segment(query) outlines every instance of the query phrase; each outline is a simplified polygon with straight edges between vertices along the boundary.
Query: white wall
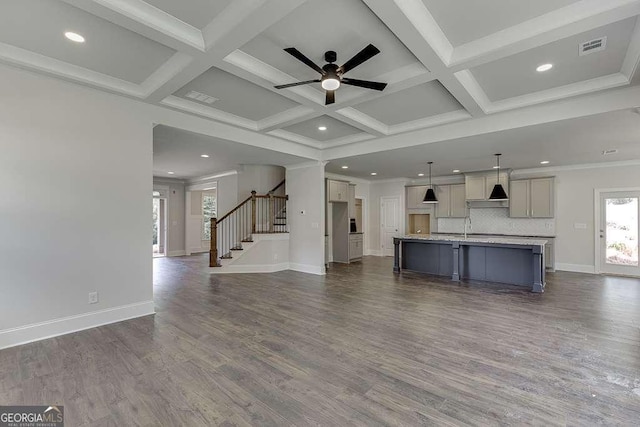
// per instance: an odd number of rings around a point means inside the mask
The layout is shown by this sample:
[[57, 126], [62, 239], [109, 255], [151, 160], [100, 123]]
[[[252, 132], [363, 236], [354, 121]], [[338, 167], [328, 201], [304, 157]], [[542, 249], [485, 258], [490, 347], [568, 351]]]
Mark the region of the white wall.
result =
[[238, 171], [238, 201], [242, 201], [251, 195], [251, 191], [255, 190], [260, 195], [266, 194], [283, 180], [285, 179], [285, 168], [280, 166], [262, 165], [243, 165]]
[[175, 180], [154, 177], [153, 183], [154, 187], [168, 187], [167, 198], [167, 247], [166, 252], [167, 256], [180, 256], [185, 254], [185, 183], [179, 180]]
[[290, 269], [307, 272], [315, 274], [324, 274], [324, 236], [325, 232], [324, 205], [325, 197], [324, 166], [318, 162], [309, 165], [289, 167], [286, 172], [287, 192], [289, 199], [287, 213], [290, 230], [290, 244], [289, 251]]
[[[151, 248], [152, 150], [152, 121], [135, 102], [10, 68], [0, 67], [2, 94], [0, 98], [0, 181], [3, 187], [0, 208], [0, 348], [24, 342], [153, 312]], [[99, 304], [88, 305], [88, 292], [99, 291]]]
[[[595, 224], [594, 189], [608, 189], [640, 187], [640, 166], [616, 166], [573, 170], [559, 170], [549, 169], [534, 173], [527, 173], [515, 172], [511, 177], [524, 178], [540, 176], [556, 176], [556, 263], [558, 269], [589, 272], [593, 272], [595, 267], [595, 230], [599, 225]], [[576, 223], [588, 224], [586, 229], [578, 229], [574, 227]]]

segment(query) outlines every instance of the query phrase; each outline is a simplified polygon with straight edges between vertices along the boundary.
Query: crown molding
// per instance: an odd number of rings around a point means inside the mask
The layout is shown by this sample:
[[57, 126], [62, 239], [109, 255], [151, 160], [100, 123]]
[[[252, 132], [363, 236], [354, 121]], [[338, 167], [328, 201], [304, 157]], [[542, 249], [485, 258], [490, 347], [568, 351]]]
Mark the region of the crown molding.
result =
[[595, 163], [559, 166], [541, 167], [537, 168], [513, 170], [511, 175], [543, 174], [546, 174], [554, 172], [581, 170], [589, 169], [612, 168], [635, 166], [640, 166], [640, 158], [635, 160], [617, 161], [611, 162]]

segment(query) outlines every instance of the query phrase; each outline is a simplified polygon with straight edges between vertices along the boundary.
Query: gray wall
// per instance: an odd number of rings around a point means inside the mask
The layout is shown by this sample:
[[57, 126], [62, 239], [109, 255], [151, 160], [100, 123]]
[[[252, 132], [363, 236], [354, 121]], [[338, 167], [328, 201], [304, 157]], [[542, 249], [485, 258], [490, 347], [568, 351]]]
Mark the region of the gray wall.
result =
[[[130, 313], [132, 304], [153, 304], [151, 249], [152, 159], [152, 121], [139, 103], [10, 68], [0, 67], [2, 98], [0, 102], [0, 181], [3, 185], [0, 205], [0, 348], [9, 329], [42, 322], [47, 334], [62, 334], [63, 324], [71, 328], [88, 327], [84, 320], [92, 317], [80, 315], [101, 311], [101, 322], [114, 321], [120, 311]], [[88, 305], [88, 292], [99, 291], [99, 304]], [[36, 339], [23, 330], [25, 339]]]

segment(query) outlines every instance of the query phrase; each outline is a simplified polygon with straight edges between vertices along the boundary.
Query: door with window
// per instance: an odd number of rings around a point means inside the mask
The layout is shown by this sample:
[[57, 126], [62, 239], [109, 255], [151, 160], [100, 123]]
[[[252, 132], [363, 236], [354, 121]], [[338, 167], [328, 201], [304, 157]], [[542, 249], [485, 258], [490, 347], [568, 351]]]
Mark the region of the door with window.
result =
[[639, 249], [640, 192], [612, 192], [601, 194], [600, 204], [601, 212], [601, 221], [599, 233], [600, 243], [600, 272], [606, 274], [614, 274], [636, 276], [640, 276]]

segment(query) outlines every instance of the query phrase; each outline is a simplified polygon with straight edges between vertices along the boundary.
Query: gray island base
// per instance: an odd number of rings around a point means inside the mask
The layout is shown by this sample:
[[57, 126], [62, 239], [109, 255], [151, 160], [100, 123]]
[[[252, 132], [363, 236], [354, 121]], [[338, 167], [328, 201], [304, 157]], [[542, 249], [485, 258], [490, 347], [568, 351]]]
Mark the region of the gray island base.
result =
[[533, 239], [485, 238], [464, 238], [456, 236], [407, 236], [394, 239], [394, 272], [398, 273], [404, 270], [440, 276], [450, 276], [455, 283], [463, 279], [501, 283], [527, 287], [533, 292], [544, 292], [545, 282], [545, 263], [544, 250], [545, 240]]

